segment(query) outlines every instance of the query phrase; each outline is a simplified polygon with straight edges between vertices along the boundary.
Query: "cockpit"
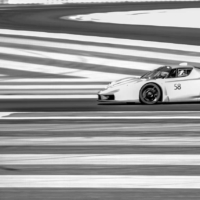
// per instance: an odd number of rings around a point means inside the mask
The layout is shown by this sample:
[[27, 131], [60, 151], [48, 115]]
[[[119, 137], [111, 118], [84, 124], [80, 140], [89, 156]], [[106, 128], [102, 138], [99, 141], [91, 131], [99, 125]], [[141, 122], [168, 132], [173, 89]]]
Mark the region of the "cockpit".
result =
[[191, 73], [192, 69], [191, 67], [186, 68], [180, 67], [182, 66], [175, 68], [170, 67], [172, 66], [165, 66], [158, 68], [152, 71], [148, 72], [139, 78], [144, 79], [157, 79], [174, 78], [185, 77], [189, 75]]

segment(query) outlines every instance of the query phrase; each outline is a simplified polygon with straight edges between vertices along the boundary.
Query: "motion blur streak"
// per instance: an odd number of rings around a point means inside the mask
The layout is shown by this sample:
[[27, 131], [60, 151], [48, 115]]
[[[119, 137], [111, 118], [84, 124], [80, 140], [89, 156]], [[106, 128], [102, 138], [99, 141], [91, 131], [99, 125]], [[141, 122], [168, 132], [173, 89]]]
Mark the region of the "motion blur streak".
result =
[[93, 146], [97, 145], [102, 146], [120, 146], [124, 145], [131, 146], [140, 146], [138, 145], [148, 146], [152, 145], [163, 146], [173, 145], [174, 146], [178, 145], [187, 146], [200, 146], [200, 137], [145, 137], [92, 137], [88, 139], [87, 137], [39, 137], [41, 138], [33, 137], [1, 137], [0, 146], [13, 146], [11, 145], [20, 146], [28, 146], [26, 145], [33, 146]]
[[110, 188], [140, 188], [144, 189], [147, 188], [151, 188], [161, 189], [159, 188], [168, 189], [200, 189], [200, 177], [198, 176], [195, 177], [191, 176], [153, 176], [155, 177], [149, 176], [102, 176], [104, 175], [98, 176], [99, 175], [93, 176], [94, 175], [87, 176], [83, 175], [79, 176], [55, 176], [57, 175], [51, 176], [44, 175], [42, 176], [35, 175], [33, 176], [17, 176], [19, 175], [14, 176], [10, 176], [4, 175], [6, 176], [0, 176], [0, 187], [5, 188], [80, 188], [105, 188], [103, 189]]

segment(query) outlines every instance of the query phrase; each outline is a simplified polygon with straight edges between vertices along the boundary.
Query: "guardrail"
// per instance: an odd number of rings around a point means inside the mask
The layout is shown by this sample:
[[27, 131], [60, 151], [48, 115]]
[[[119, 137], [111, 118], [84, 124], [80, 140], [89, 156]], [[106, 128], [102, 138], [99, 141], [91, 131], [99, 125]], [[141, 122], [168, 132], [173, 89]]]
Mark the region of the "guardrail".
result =
[[129, 2], [165, 2], [169, 1], [171, 2], [191, 1], [200, 1], [200, 0], [0, 0], [0, 4], [55, 4], [78, 3], [112, 3]]

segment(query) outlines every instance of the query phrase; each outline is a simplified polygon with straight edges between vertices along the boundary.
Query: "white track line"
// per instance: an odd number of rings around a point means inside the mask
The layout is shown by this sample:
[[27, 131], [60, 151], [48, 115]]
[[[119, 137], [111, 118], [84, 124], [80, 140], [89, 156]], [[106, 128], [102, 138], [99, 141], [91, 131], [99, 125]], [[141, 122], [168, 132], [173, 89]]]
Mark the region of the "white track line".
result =
[[15, 90], [0, 90], [0, 95], [56, 95], [54, 96], [59, 95], [94, 95], [98, 93], [99, 91], [99, 89], [78, 89], [80, 90], [74, 89], [47, 89], [49, 90], [37, 89], [32, 90], [28, 89], [22, 90], [17, 90], [13, 89]]
[[77, 76], [83, 78], [83, 77], [86, 78], [93, 79], [97, 78], [98, 81], [101, 77], [101, 80], [109, 81], [124, 78], [128, 76], [126, 75], [113, 73], [94, 71], [90, 70], [78, 69], [63, 67], [54, 66], [50, 65], [42, 65], [30, 63], [22, 62], [17, 62], [6, 60], [1, 59], [0, 62], [0, 68], [17, 70], [33, 72], [49, 74], [53, 74], [65, 76]]
[[8, 116], [14, 113], [12, 112], [0, 112], [0, 118]]
[[[103, 80], [99, 78], [100, 79], [96, 79], [80, 78], [20, 78], [10, 77], [6, 77], [4, 78], [0, 78], [0, 83], [6, 82], [11, 83], [9, 82], [20, 83], [52, 83], [50, 82], [58, 83], [62, 83], [60, 82], [67, 83], [87, 83], [100, 82], [106, 84], [110, 81]], [[139, 76], [135, 76], [133, 77], [137, 77]]]
[[[29, 131], [34, 132], [44, 132], [48, 131], [52, 133], [61, 132], [82, 132], [89, 132], [95, 135], [96, 131], [98, 133], [97, 134], [102, 132], [103, 131], [108, 131], [113, 133], [116, 132], [143, 132], [150, 133], [148, 132], [154, 133], [165, 132], [169, 133], [170, 132], [182, 132], [187, 133], [192, 131], [197, 132], [199, 132], [200, 128], [200, 124], [196, 123], [184, 123], [186, 124], [180, 123], [141, 123], [137, 124], [132, 121], [132, 123], [125, 123], [118, 121], [120, 122], [110, 123], [109, 124], [103, 123], [101, 124], [93, 122], [92, 124], [88, 122], [89, 123], [82, 123], [78, 122], [74, 124], [73, 122], [73, 125], [70, 121], [66, 121], [66, 123], [64, 124], [57, 124], [53, 122], [46, 124], [31, 123], [21, 124], [1, 124], [1, 131], [6, 131], [13, 132], [18, 131], [25, 132]], [[5, 120], [10, 120], [9, 117], [7, 118], [2, 118]], [[21, 118], [14, 118], [14, 120], [20, 120]], [[26, 118], [22, 119], [22, 120], [27, 119]]]
[[[86, 116], [80, 116], [82, 117], [76, 116], [53, 116], [38, 117], [40, 116], [33, 117], [25, 116], [27, 117], [23, 117], [17, 116], [19, 117], [14, 117], [0, 118], [0, 120], [28, 120], [47, 119], [58, 119], [62, 120], [75, 119], [81, 119], [79, 120], [90, 119], [90, 120], [97, 119], [101, 120], [108, 119], [122, 119], [120, 120], [127, 119], [200, 119], [200, 116], [117, 116], [119, 117], [111, 116], [90, 116], [92, 117]], [[29, 95], [27, 99], [46, 98], [69, 98], [94, 98], [95, 95], [58, 95], [50, 97], [48, 97], [52, 95]], [[15, 99], [15, 97], [16, 96], [16, 99], [18, 99], [17, 97], [20, 96], [19, 99], [24, 98], [25, 100], [27, 96], [27, 95], [13, 95], [14, 96], [9, 98], [9, 95], [3, 95], [3, 97], [0, 96], [0, 99]]]
[[0, 34], [10, 35], [15, 36], [25, 36], [42, 38], [57, 39], [62, 40], [60, 39], [67, 40], [73, 40], [87, 42], [99, 43], [102, 44], [102, 43], [118, 45], [137, 46], [143, 47], [162, 48], [174, 50], [179, 50], [196, 52], [200, 52], [200, 46], [193, 45], [177, 44], [171, 43], [157, 42], [138, 40], [122, 39], [105, 37], [91, 36], [87, 36], [70, 34], [52, 33], [28, 31], [24, 31], [5, 29], [0, 29]]
[[83, 137], [17, 137], [11, 136], [13, 137], [0, 137], [0, 146], [98, 146], [96, 145], [105, 146], [125, 146], [123, 145], [130, 146], [170, 146], [200, 146], [200, 137], [89, 137], [91, 138]]
[[[24, 0], [8, 0], [9, 7], [12, 4], [25, 4], [29, 5], [34, 4], [53, 4], [66, 4], [68, 3], [73, 4], [94, 3], [114, 3], [131, 2], [161, 2], [170, 1], [168, 0], [108, 0], [89, 0], [51, 0], [53, 1], [47, 0], [28, 0], [30, 1]], [[189, 1], [187, 0], [171, 0], [174, 1]], [[33, 8], [36, 9], [41, 9], [41, 7], [37, 8]], [[199, 1], [197, 0], [189, 0], [192, 1]]]
[[[106, 111], [101, 111], [99, 112], [24, 112], [15, 112], [14, 115], [9, 115], [9, 119], [57, 119], [91, 119], [89, 120], [96, 119], [200, 119], [200, 112], [198, 111], [156, 111], [152, 113], [151, 111], [110, 111], [104, 112]], [[185, 124], [182, 125], [185, 126]]]
[[[82, 120], [87, 119], [93, 120], [94, 119], [102, 119], [100, 120], [107, 119], [159, 119], [200, 119], [200, 112], [198, 111], [156, 111], [152, 113], [151, 111], [110, 111], [104, 112], [106, 111], [103, 111], [99, 112], [25, 112], [27, 113], [21, 112], [15, 112], [14, 115], [10, 115], [9, 118], [8, 117], [2, 118], [1, 119], [21, 119], [25, 120], [46, 119], [78, 119]], [[188, 124], [183, 124], [184, 127]], [[85, 95], [86, 97], [91, 95]], [[125, 125], [129, 126], [129, 123]], [[35, 95], [31, 95], [29, 96], [33, 96]], [[48, 96], [50, 95], [45, 95]]]
[[181, 8], [177, 9], [170, 9], [150, 10], [128, 11], [108, 12], [98, 13], [94, 13], [79, 15], [62, 17], [61, 19], [65, 19], [68, 20], [70, 19], [78, 21], [87, 21], [99, 23], [107, 23], [129, 25], [138, 25], [157, 26], [178, 27], [192, 28], [196, 28], [196, 29], [200, 28], [200, 25], [196, 19], [200, 18], [200, 9], [198, 8]]
[[88, 94], [88, 95], [86, 94], [80, 95], [76, 94], [78, 95], [0, 95], [0, 99], [97, 99], [97, 95], [92, 95]]
[[33, 72], [44, 73], [49, 74], [53, 74], [65, 76], [80, 76], [80, 78], [93, 78], [91, 79], [97, 78], [98, 81], [101, 76], [101, 80], [110, 81], [118, 79], [127, 77], [127, 75], [112, 73], [102, 72], [85, 70], [83, 69], [79, 70], [71, 68], [63, 67], [51, 66], [34, 64], [32, 63], [16, 62], [4, 60], [0, 60], [1, 68], [17, 70]]
[[40, 90], [45, 89], [55, 89], [59, 90], [60, 88], [60, 90], [65, 89], [102, 89], [106, 86], [104, 85], [0, 85], [0, 90], [20, 90], [35, 89], [39, 89], [37, 90], [42, 89]]
[[116, 188], [132, 188], [165, 189], [200, 189], [200, 176], [134, 176], [128, 175], [130, 176], [118, 175], [13, 175], [0, 175], [0, 188], [60, 188], [100, 188], [104, 189], [109, 188], [113, 189]]
[[112, 154], [55, 154], [0, 154], [0, 165], [119, 165], [123, 166], [128, 165], [159, 165], [157, 166], [166, 165], [181, 165], [200, 166], [200, 155], [169, 154]]
[[81, 111], [70, 112], [66, 111], [68, 112], [16, 112], [14, 113], [21, 114], [32, 114], [37, 116], [39, 113], [40, 117], [42, 115], [47, 116], [51, 115], [58, 116], [81, 116], [103, 116], [101, 115], [105, 116], [109, 115], [114, 116], [112, 115], [125, 116], [137, 116], [139, 115], [144, 116], [151, 115], [149, 116], [160, 115], [171, 115], [169, 116], [176, 115], [185, 115], [183, 116], [190, 115], [188, 116], [195, 115], [200, 116], [200, 111], [153, 111], [155, 112], [149, 111], [93, 111], [95, 112], [89, 111], [85, 111], [81, 112]]
[[103, 117], [107, 116], [114, 117], [124, 117], [137, 116], [135, 117], [142, 116], [146, 116], [144, 117], [153, 116], [186, 116], [200, 116], [200, 111], [153, 111], [155, 112], [149, 111], [93, 111], [95, 112], [89, 111], [82, 112], [78, 111], [74, 111], [76, 112], [15, 112], [18, 116], [22, 116], [23, 115], [31, 117], [31, 116], [35, 117], [39, 116], [40, 117], [49, 117], [58, 116], [60, 117], [65, 116], [70, 117], [70, 116], [74, 117], [78, 116], [76, 117]]

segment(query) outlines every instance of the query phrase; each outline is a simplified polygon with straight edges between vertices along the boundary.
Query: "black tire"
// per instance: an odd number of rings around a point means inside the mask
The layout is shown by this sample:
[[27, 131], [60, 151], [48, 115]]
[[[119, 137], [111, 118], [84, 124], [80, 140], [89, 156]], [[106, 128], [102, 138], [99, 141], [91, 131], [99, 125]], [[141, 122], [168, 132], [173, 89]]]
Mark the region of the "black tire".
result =
[[153, 83], [151, 83], [144, 85], [141, 89], [139, 95], [139, 96], [141, 103], [145, 104], [150, 105], [156, 104], [160, 99], [161, 95], [161, 91], [159, 87], [158, 85], [157, 87], [157, 85]]

